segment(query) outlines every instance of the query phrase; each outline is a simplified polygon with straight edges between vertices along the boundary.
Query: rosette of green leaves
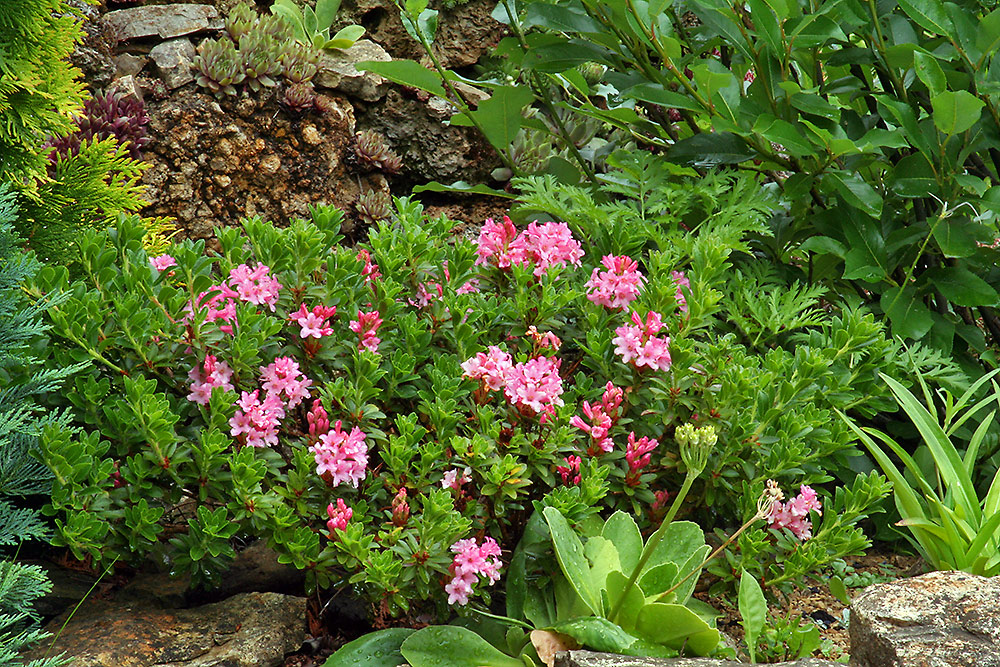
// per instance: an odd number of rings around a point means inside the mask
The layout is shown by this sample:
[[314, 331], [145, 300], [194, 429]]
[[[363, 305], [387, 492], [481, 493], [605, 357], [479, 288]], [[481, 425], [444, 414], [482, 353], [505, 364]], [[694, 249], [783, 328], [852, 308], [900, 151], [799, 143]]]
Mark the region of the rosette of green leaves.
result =
[[358, 25], [350, 25], [341, 29], [331, 37], [330, 29], [340, 8], [341, 0], [317, 0], [315, 9], [308, 6], [301, 7], [293, 0], [276, 0], [271, 7], [272, 14], [284, 17], [290, 25], [296, 40], [304, 44], [323, 50], [348, 49], [365, 34], [365, 29]]
[[244, 81], [245, 75], [242, 55], [238, 52], [234, 43], [228, 39], [204, 39], [199, 46], [193, 63], [198, 72], [195, 82], [211, 91], [217, 96], [224, 94], [233, 95], [237, 93], [235, 85]]
[[242, 60], [244, 76], [246, 85], [256, 92], [263, 87], [271, 88], [277, 84], [275, 78], [281, 74], [284, 69], [281, 60], [281, 47], [278, 41], [262, 30], [253, 30], [239, 38], [239, 54]]
[[319, 53], [316, 49], [296, 41], [289, 40], [280, 45], [280, 60], [282, 68], [282, 73], [285, 79], [292, 84], [310, 82], [318, 70]]

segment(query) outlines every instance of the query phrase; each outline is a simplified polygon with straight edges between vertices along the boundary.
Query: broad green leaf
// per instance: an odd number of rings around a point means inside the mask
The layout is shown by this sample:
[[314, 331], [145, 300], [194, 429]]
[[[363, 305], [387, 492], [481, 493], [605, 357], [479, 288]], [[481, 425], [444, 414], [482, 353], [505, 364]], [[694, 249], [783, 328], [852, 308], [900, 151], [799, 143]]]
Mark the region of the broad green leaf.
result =
[[359, 71], [369, 71], [380, 75], [396, 83], [420, 89], [440, 97], [447, 97], [438, 75], [414, 60], [394, 60], [390, 62], [370, 61], [363, 61], [356, 64], [355, 68]]
[[617, 548], [612, 541], [600, 536], [595, 536], [588, 539], [584, 547], [584, 552], [591, 566], [591, 576], [596, 587], [600, 589], [606, 588], [606, 581], [608, 574], [614, 571], [618, 572], [622, 571]]
[[558, 562], [564, 575], [580, 598], [595, 615], [601, 614], [601, 606], [585, 555], [583, 546], [580, 539], [559, 510], [552, 507], [545, 507], [543, 515], [548, 524]]
[[501, 652], [473, 631], [458, 626], [444, 625], [424, 628], [412, 634], [401, 643], [400, 652], [408, 663], [413, 667], [525, 667], [523, 662]]
[[763, 629], [766, 622], [767, 604], [760, 586], [754, 577], [743, 570], [741, 575], [738, 594], [738, 605], [745, 633], [746, 641], [751, 663], [755, 662], [755, 658], [757, 638]]
[[803, 132], [787, 121], [779, 119], [769, 114], [759, 116], [752, 130], [759, 133], [769, 141], [779, 144], [790, 154], [796, 157], [801, 157], [815, 154], [815, 147], [804, 138]]
[[957, 305], [971, 307], [978, 306], [997, 305], [1000, 300], [1000, 296], [995, 289], [981, 278], [965, 268], [956, 266], [939, 266], [927, 270], [921, 276], [921, 281], [931, 284], [938, 290], [951, 302]]
[[881, 196], [858, 174], [844, 171], [830, 171], [826, 175], [837, 191], [845, 200], [851, 206], [858, 209], [875, 218], [880, 217], [883, 203]]
[[924, 29], [938, 36], [949, 36], [952, 24], [941, 0], [898, 0], [898, 4], [906, 14]]
[[451, 184], [443, 184], [433, 181], [425, 184], [414, 186], [413, 192], [417, 193], [426, 191], [431, 192], [447, 192], [467, 194], [479, 194], [492, 196], [507, 199], [516, 199], [516, 195], [480, 184], [472, 185], [464, 181], [457, 181]]
[[833, 255], [842, 259], [846, 256], [847, 250], [841, 242], [826, 236], [814, 236], [803, 242], [799, 247], [800, 249], [815, 252], [819, 254], [828, 254]]
[[995, 9], [980, 20], [977, 35], [977, 45], [982, 54], [993, 55], [1000, 46], [1000, 9]]
[[628, 633], [614, 623], [603, 618], [597, 617], [582, 617], [553, 625], [551, 629], [555, 631], [572, 637], [586, 647], [593, 650], [624, 654], [638, 638]]
[[[352, 45], [365, 34], [365, 27], [358, 25], [349, 25], [339, 30], [331, 39], [331, 41], [347, 41]], [[344, 47], [335, 47], [339, 49]]]
[[319, 30], [325, 30], [329, 28], [335, 19], [341, 4], [341, 0], [317, 0], [315, 10], [315, 14]]
[[478, 109], [471, 113], [479, 122], [488, 141], [499, 151], [506, 151], [513, 142], [521, 126], [523, 118], [523, 109], [534, 100], [534, 95], [530, 89], [526, 87], [507, 86], [495, 89], [489, 99], [481, 102]]
[[[615, 620], [615, 622], [628, 632], [633, 632], [635, 625], [635, 621], [640, 610], [646, 604], [646, 597], [639, 587], [633, 586], [629, 590], [626, 600], [622, 605]], [[606, 580], [608, 603], [610, 609], [615, 609], [628, 582], [628, 577], [620, 572], [610, 572]]]
[[692, 554], [700, 550], [705, 544], [704, 532], [697, 523], [687, 521], [674, 521], [666, 527], [662, 538], [653, 551], [645, 566], [645, 571], [664, 563], [672, 562], [680, 566], [687, 563]]
[[987, 229], [981, 224], [964, 217], [952, 217], [939, 222], [933, 229], [934, 238], [945, 257], [954, 258], [968, 257], [974, 254], [978, 248], [978, 242], [988, 242], [990, 235]]
[[944, 92], [947, 88], [947, 81], [943, 70], [935, 57], [923, 51], [918, 50], [913, 53], [915, 71], [918, 77], [927, 87], [932, 96]]
[[665, 89], [661, 84], [648, 82], [632, 86], [622, 91], [621, 95], [625, 98], [634, 99], [649, 102], [670, 108], [682, 109], [699, 112], [704, 111], [702, 106], [686, 95]]
[[930, 310], [916, 292], [914, 286], [908, 285], [904, 288], [896, 287], [890, 287], [883, 292], [880, 301], [881, 306], [891, 322], [893, 335], [916, 340], [923, 338], [931, 328], [933, 324], [933, 320]]
[[652, 603], [644, 606], [640, 611], [636, 621], [636, 632], [643, 638], [655, 643], [664, 644], [673, 648], [683, 647], [699, 656], [708, 655], [719, 643], [719, 633], [699, 616], [683, 605], [664, 603]]
[[964, 132], [971, 128], [979, 119], [985, 104], [982, 100], [967, 91], [960, 90], [958, 91], [947, 91], [931, 96], [931, 102], [935, 126], [942, 132], [950, 136]]
[[747, 144], [735, 134], [725, 132], [721, 133], [701, 133], [675, 143], [666, 153], [666, 157], [673, 162], [700, 167], [713, 167], [722, 164], [735, 164], [752, 159], [757, 156], [755, 151], [749, 148]]
[[546, 2], [532, 2], [525, 10], [521, 25], [525, 29], [533, 27], [538, 27], [571, 34], [578, 33], [600, 33], [605, 31], [604, 27], [590, 16], [581, 8], [574, 6], [557, 5]]
[[653, 598], [660, 595], [669, 589], [677, 583], [679, 570], [679, 564], [672, 562], [667, 562], [648, 569], [643, 573], [638, 582], [643, 594], [648, 598]]
[[367, 667], [396, 667], [405, 660], [400, 652], [400, 647], [404, 641], [417, 631], [409, 628], [391, 628], [370, 633], [346, 644], [339, 649], [323, 663], [323, 667], [356, 667], [363, 664]]
[[606, 522], [602, 531], [602, 536], [614, 543], [618, 551], [622, 572], [630, 574], [639, 561], [643, 547], [643, 541], [638, 527], [634, 519], [629, 514], [619, 510], [614, 513]]
[[410, 15], [412, 22], [407, 18], [403, 18], [403, 25], [409, 35], [418, 42], [426, 41], [427, 43], [432, 44], [435, 37], [438, 24], [438, 11], [425, 8], [415, 15]]
[[779, 59], [784, 57], [785, 51], [780, 26], [773, 10], [764, 0], [747, 0], [747, 5], [750, 10], [752, 20], [758, 35], [763, 38], [763, 43], [770, 49], [772, 54]]

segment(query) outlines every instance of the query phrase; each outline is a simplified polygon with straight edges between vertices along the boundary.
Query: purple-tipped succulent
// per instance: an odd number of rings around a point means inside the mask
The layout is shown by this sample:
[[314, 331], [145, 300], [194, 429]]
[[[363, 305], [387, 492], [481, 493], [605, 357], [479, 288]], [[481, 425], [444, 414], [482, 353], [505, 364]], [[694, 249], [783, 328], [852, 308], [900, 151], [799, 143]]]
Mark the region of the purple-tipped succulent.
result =
[[283, 105], [294, 111], [305, 112], [314, 109], [317, 97], [311, 83], [306, 82], [304, 83], [294, 83], [286, 87], [283, 92], [279, 101]]
[[130, 155], [134, 160], [142, 160], [141, 148], [147, 142], [146, 129], [149, 119], [145, 112], [144, 104], [142, 100], [112, 90], [104, 93], [98, 93], [92, 98], [85, 101], [83, 112], [76, 120], [77, 130], [65, 137], [60, 137], [47, 143], [55, 149], [51, 155], [52, 160], [77, 153], [82, 142], [94, 139], [102, 140], [113, 137], [123, 145], [127, 144]]
[[280, 58], [283, 69], [283, 76], [291, 83], [302, 83], [310, 81], [317, 73], [320, 54], [318, 50], [302, 44], [294, 40], [290, 40], [282, 45]]
[[356, 133], [355, 153], [361, 163], [388, 173], [398, 174], [402, 167], [402, 160], [391, 148], [381, 134], [371, 129]]
[[246, 77], [242, 58], [232, 41], [227, 38], [218, 40], [206, 39], [200, 44], [194, 62], [194, 66], [198, 72], [196, 79], [198, 84], [210, 90], [217, 96], [224, 94], [236, 95], [235, 85], [241, 83]]
[[387, 193], [380, 190], [370, 190], [360, 195], [355, 204], [355, 208], [357, 212], [359, 219], [367, 225], [371, 225], [379, 221], [385, 220], [390, 217], [392, 210], [392, 203], [391, 196]]
[[241, 37], [257, 27], [260, 20], [259, 14], [246, 3], [240, 2], [229, 14], [226, 18], [225, 27], [227, 33], [234, 43], [238, 43]]
[[274, 87], [277, 83], [275, 79], [282, 73], [282, 66], [280, 60], [280, 48], [277, 42], [270, 36], [258, 30], [253, 30], [239, 39], [239, 55], [241, 56], [246, 85], [256, 92], [263, 87]]

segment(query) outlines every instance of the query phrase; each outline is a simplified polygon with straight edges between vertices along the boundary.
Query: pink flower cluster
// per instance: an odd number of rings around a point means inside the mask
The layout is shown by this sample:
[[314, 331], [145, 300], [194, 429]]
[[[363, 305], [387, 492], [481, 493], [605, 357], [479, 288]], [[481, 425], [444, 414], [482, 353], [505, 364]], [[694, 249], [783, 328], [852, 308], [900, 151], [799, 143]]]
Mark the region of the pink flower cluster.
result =
[[241, 397], [237, 402], [239, 408], [229, 422], [231, 429], [230, 433], [234, 437], [244, 436], [246, 446], [257, 447], [272, 446], [277, 444], [277, 429], [281, 420], [285, 415], [284, 406], [279, 396], [275, 394], [268, 393], [263, 401], [259, 401], [259, 389], [252, 392], [241, 392]]
[[676, 271], [672, 271], [671, 276], [677, 286], [675, 296], [675, 300], [680, 311], [686, 314], [688, 311], [687, 303], [682, 288], [690, 290], [690, 281], [683, 272]]
[[477, 582], [480, 575], [486, 577], [491, 585], [500, 579], [499, 571], [501, 566], [499, 558], [501, 549], [493, 538], [487, 537], [480, 546], [475, 539], [461, 539], [451, 546], [451, 551], [456, 554], [450, 569], [453, 578], [444, 588], [449, 595], [448, 604], [466, 605], [473, 590], [473, 585]]
[[235, 389], [231, 381], [233, 370], [223, 361], [218, 361], [214, 355], [207, 355], [201, 367], [195, 367], [190, 370], [188, 375], [192, 382], [187, 399], [202, 405], [208, 405], [212, 391], [215, 387], [219, 387], [226, 391], [231, 391]]
[[362, 275], [366, 284], [370, 284], [374, 281], [381, 277], [378, 265], [373, 262], [369, 252], [364, 249], [360, 249], [357, 256], [357, 259], [364, 262], [364, 266], [362, 269]]
[[571, 455], [564, 458], [564, 463], [567, 465], [556, 466], [556, 472], [559, 473], [564, 484], [580, 485], [581, 479], [580, 469], [582, 460], [580, 456]]
[[153, 268], [158, 271], [163, 271], [169, 268], [177, 265], [175, 258], [168, 254], [166, 254], [155, 257], [148, 258]]
[[[269, 275], [269, 267], [259, 263], [252, 269], [243, 263], [231, 270], [228, 281], [218, 285], [213, 285], [208, 291], [200, 293], [193, 305], [188, 306], [189, 311], [206, 309], [206, 322], [214, 322], [221, 319], [228, 324], [220, 325], [220, 331], [233, 334], [232, 324], [236, 321], [236, 304], [238, 300], [259, 305], [266, 305], [273, 313], [281, 286], [278, 280]], [[218, 292], [206, 301], [206, 296], [211, 292]]]
[[548, 349], [558, 351], [561, 346], [561, 341], [554, 333], [550, 332], [540, 333], [535, 326], [531, 324], [525, 335], [533, 341], [536, 353]]
[[537, 413], [547, 412], [565, 403], [560, 397], [563, 391], [562, 381], [559, 371], [561, 361], [545, 356], [540, 356], [525, 362], [516, 364], [511, 371], [504, 387], [505, 394], [512, 404], [525, 406]]
[[308, 432], [311, 442], [315, 442], [322, 435], [328, 432], [330, 426], [328, 414], [323, 407], [321, 401], [318, 399], [313, 401], [311, 409], [307, 414]]
[[649, 465], [651, 458], [651, 451], [656, 448], [658, 444], [657, 440], [643, 437], [636, 442], [634, 432], [631, 432], [628, 437], [628, 442], [626, 448], [626, 459], [629, 469], [626, 475], [625, 483], [630, 486], [634, 487], [640, 485], [640, 477], [642, 469]]
[[[232, 289], [227, 284], [223, 283], [219, 285], [214, 285], [207, 291], [200, 293], [195, 302], [193, 308], [189, 306], [189, 310], [206, 310], [205, 322], [215, 322], [219, 320], [226, 322], [219, 327], [224, 333], [233, 334], [233, 324], [236, 320], [236, 305], [239, 294]], [[207, 295], [212, 292], [216, 293], [206, 300]]]
[[342, 531], [346, 530], [347, 525], [353, 515], [353, 509], [347, 506], [343, 500], [338, 498], [335, 505], [331, 503], [327, 508], [328, 517], [327, 526], [331, 534], [338, 530]]
[[349, 328], [359, 336], [358, 350], [367, 349], [377, 354], [381, 339], [376, 336], [376, 332], [383, 322], [379, 315], [379, 311], [362, 312], [359, 308], [357, 319], [350, 322]]
[[791, 531], [796, 538], [803, 540], [811, 538], [812, 523], [808, 513], [814, 511], [819, 512], [822, 508], [821, 502], [812, 488], [806, 485], [801, 485], [799, 494], [786, 503], [776, 500], [772, 503], [771, 511], [768, 517], [769, 527], [778, 530], [786, 528]]
[[449, 470], [444, 473], [441, 483], [443, 488], [450, 489], [457, 492], [461, 492], [463, 485], [471, 481], [470, 472], [472, 471], [467, 467], [462, 470], [455, 468]]
[[513, 364], [511, 356], [497, 346], [489, 346], [487, 353], [480, 353], [461, 364], [464, 376], [474, 379], [481, 379], [486, 387], [490, 390], [495, 391], [502, 389], [506, 384], [513, 369]]
[[488, 218], [479, 235], [476, 265], [491, 264], [504, 270], [514, 265], [520, 266], [534, 265], [533, 274], [540, 278], [551, 266], [564, 266], [568, 263], [579, 264], [583, 254], [581, 244], [573, 239], [570, 229], [565, 223], [548, 222], [540, 225], [532, 221], [525, 230], [519, 234], [516, 228], [506, 215], [500, 224]]
[[646, 279], [638, 269], [638, 265], [636, 261], [624, 255], [617, 256], [607, 255], [602, 258], [602, 265], [608, 270], [602, 271], [594, 267], [590, 280], [585, 284], [588, 291], [587, 298], [594, 303], [615, 309], [626, 309], [628, 305], [639, 296], [642, 286]]
[[338, 419], [333, 429], [319, 436], [318, 442], [308, 448], [313, 452], [318, 475], [323, 476], [329, 474], [331, 486], [337, 486], [346, 482], [357, 488], [360, 481], [364, 479], [368, 462], [368, 449], [365, 443], [366, 435], [356, 426], [348, 433], [342, 430], [342, 422]]
[[615, 352], [621, 355], [624, 363], [633, 362], [637, 368], [644, 366], [654, 369], [663, 370], [669, 370], [671, 363], [669, 349], [670, 337], [655, 336], [664, 327], [660, 314], [654, 311], [649, 311], [645, 323], [636, 311], [631, 314], [632, 325], [626, 324], [615, 329], [617, 336], [611, 340], [615, 345]]
[[336, 306], [329, 307], [322, 305], [316, 305], [309, 311], [304, 303], [302, 304], [299, 310], [289, 316], [290, 320], [296, 322], [300, 327], [300, 337], [304, 339], [310, 337], [318, 339], [333, 334], [333, 329], [329, 326], [328, 319], [336, 314]]
[[286, 356], [277, 358], [268, 366], [260, 368], [261, 374], [262, 386], [269, 396], [274, 395], [280, 397], [284, 396], [288, 408], [293, 408], [299, 405], [309, 394], [307, 388], [312, 384], [312, 380], [303, 375], [296, 360]]
[[589, 424], [577, 415], [571, 417], [570, 424], [590, 435], [591, 440], [587, 450], [588, 455], [593, 456], [613, 451], [614, 445], [609, 435], [610, 430], [618, 420], [620, 416], [618, 411], [623, 399], [623, 390], [608, 382], [599, 404], [592, 404], [584, 400], [582, 407]]

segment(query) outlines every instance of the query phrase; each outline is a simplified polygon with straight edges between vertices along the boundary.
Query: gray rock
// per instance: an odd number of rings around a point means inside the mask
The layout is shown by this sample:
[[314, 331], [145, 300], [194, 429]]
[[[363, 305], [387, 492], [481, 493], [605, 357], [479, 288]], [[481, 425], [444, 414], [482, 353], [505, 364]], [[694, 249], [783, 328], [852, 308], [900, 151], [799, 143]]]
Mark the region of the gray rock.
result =
[[[297, 650], [303, 642], [306, 599], [272, 593], [243, 593], [221, 602], [190, 609], [167, 609], [137, 600], [97, 601], [82, 608], [68, 623], [55, 643], [53, 650], [72, 656], [76, 665], [92, 667], [275, 667], [283, 663], [285, 654]], [[48, 647], [42, 646], [27, 654], [28, 659], [38, 658]], [[57, 632], [63, 619], [57, 618], [49, 626], [49, 631]]]
[[334, 52], [325, 52], [321, 57], [319, 70], [314, 80], [315, 85], [336, 90], [348, 95], [370, 102], [379, 100], [385, 95], [387, 88], [387, 81], [379, 75], [369, 72], [358, 71], [355, 67], [356, 63], [366, 61], [391, 62], [391, 56], [379, 45], [371, 41], [363, 39], [357, 41], [350, 49]]
[[160, 43], [150, 51], [149, 56], [157, 66], [161, 78], [166, 86], [172, 90], [192, 81], [196, 78], [191, 67], [196, 54], [195, 46], [186, 38], [177, 38]]
[[[642, 658], [623, 656], [613, 654], [574, 650], [557, 654], [555, 661], [555, 667], [742, 667], [743, 663], [705, 658], [682, 658], [672, 659]], [[811, 658], [807, 658], [793, 662], [775, 663], [775, 667], [839, 667], [840, 663]]]
[[208, 30], [218, 30], [223, 28], [224, 22], [215, 7], [202, 4], [173, 4], [171, 5], [158, 5], [140, 6], [111, 11], [104, 15], [104, 19], [116, 32], [117, 37], [122, 41], [140, 38], [157, 36], [164, 40]]
[[142, 87], [139, 81], [132, 75], [123, 76], [115, 80], [113, 84], [113, 89], [117, 92], [127, 97], [132, 97], [140, 101], [144, 101]]
[[851, 664], [860, 667], [1000, 667], [1000, 579], [979, 577], [961, 572], [934, 572], [914, 578], [870, 586], [852, 602], [849, 631], [851, 647]]
[[137, 75], [147, 65], [148, 57], [126, 53], [122, 53], [113, 57], [113, 61], [116, 67], [116, 76], [120, 77]]

